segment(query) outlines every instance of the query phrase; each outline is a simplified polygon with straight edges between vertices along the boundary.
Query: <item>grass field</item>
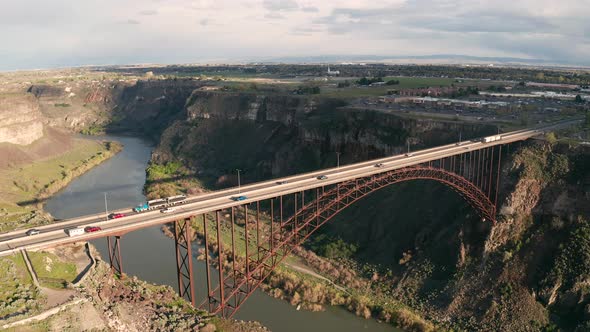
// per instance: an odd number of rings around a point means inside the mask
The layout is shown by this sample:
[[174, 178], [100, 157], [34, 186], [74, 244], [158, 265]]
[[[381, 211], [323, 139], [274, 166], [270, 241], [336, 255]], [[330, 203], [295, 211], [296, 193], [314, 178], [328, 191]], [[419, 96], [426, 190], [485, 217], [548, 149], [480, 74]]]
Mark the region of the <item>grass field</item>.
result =
[[67, 282], [71, 282], [77, 277], [77, 271], [74, 263], [64, 262], [54, 254], [43, 252], [29, 252], [28, 254], [34, 269], [41, 285], [56, 289], [64, 288]]
[[0, 318], [10, 314], [21, 313], [25, 312], [36, 307], [35, 300], [38, 295], [36, 291], [26, 267], [24, 260], [19, 253], [14, 255], [0, 258]]
[[[120, 150], [120, 145], [87, 140], [75, 140], [72, 148], [63, 154], [29, 164], [0, 170], [0, 231], [7, 231], [15, 228], [19, 225], [19, 221], [23, 222], [34, 217], [35, 213], [35, 204], [31, 204], [20, 206], [16, 203], [30, 202], [47, 197], [62, 188], [74, 178], [102, 162]], [[30, 227], [34, 225], [27, 223]]]
[[69, 172], [76, 168], [93, 161], [103, 153], [105, 149], [104, 145], [94, 141], [78, 140], [75, 144], [73, 149], [63, 154], [47, 160], [37, 162], [16, 168], [0, 171], [0, 193], [2, 198], [10, 202], [17, 202], [31, 199], [47, 188], [55, 182], [66, 177]]

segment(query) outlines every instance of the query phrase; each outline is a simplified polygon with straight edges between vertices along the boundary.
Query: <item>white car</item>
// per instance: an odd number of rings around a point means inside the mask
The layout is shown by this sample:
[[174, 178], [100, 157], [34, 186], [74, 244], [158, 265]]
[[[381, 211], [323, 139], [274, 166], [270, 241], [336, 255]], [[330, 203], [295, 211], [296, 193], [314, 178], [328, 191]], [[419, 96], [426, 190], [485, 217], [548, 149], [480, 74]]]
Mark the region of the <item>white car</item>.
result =
[[163, 213], [171, 213], [175, 211], [175, 208], [164, 208], [166, 209], [161, 209], [160, 212]]
[[31, 236], [35, 235], [40, 234], [40, 231], [36, 229], [29, 229], [26, 233], [27, 236]]

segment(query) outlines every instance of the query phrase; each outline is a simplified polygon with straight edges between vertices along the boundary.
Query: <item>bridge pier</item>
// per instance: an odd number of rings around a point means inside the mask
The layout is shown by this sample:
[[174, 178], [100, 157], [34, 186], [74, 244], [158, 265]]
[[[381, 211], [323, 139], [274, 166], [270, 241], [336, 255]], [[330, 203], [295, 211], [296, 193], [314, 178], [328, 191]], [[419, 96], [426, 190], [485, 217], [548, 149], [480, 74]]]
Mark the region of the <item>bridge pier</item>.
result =
[[193, 280], [192, 257], [190, 222], [190, 218], [182, 220], [178, 220], [174, 222], [174, 229], [176, 252], [179, 295], [191, 302], [194, 307], [196, 305], [195, 301]]
[[121, 238], [120, 234], [115, 236], [107, 236], [107, 244], [108, 248], [109, 256], [110, 267], [113, 274], [117, 275], [121, 280], [124, 276], [123, 273], [123, 269], [121, 252], [120, 247]]

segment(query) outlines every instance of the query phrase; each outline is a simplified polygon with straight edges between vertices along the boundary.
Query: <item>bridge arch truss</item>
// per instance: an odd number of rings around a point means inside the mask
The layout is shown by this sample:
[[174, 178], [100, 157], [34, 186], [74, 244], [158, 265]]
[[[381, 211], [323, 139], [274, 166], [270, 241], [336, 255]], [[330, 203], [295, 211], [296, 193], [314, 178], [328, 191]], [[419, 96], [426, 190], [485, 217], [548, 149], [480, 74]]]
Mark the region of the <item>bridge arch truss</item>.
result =
[[[449, 187], [462, 196], [479, 215], [482, 221], [495, 223], [497, 196], [501, 164], [502, 147], [498, 146], [466, 153], [429, 162], [424, 164], [387, 171], [369, 176], [259, 201], [230, 208], [229, 211], [217, 211], [198, 217], [205, 231], [204, 240], [206, 255], [207, 294], [199, 307], [226, 317], [231, 317], [279, 264], [285, 258], [319, 228], [349, 206], [366, 196], [378, 190], [397, 183], [415, 180], [429, 180], [441, 183]], [[223, 244], [220, 239], [220, 234], [224, 230], [231, 233], [231, 244]], [[237, 241], [236, 229], [239, 220], [243, 228], [242, 232], [243, 240]], [[217, 232], [217, 236], [206, 236], [207, 228], [211, 234]], [[213, 277], [216, 269], [218, 276]]]

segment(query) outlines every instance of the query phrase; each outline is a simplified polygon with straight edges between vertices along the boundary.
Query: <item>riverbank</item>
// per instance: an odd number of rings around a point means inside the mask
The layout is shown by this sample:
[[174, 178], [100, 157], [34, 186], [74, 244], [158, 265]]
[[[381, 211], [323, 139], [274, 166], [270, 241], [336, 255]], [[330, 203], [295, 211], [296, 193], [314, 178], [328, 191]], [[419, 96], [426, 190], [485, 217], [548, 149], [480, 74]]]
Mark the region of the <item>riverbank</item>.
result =
[[51, 196], [65, 187], [73, 180], [114, 156], [122, 150], [122, 145], [116, 142], [102, 141], [97, 141], [79, 138], [64, 138], [68, 147], [58, 153], [49, 155], [34, 161], [23, 163], [14, 163], [0, 168], [0, 233], [16, 229], [20, 227], [32, 227], [50, 222], [52, 218], [42, 210], [42, 204]]

